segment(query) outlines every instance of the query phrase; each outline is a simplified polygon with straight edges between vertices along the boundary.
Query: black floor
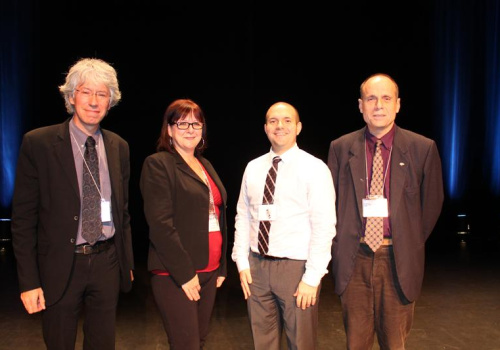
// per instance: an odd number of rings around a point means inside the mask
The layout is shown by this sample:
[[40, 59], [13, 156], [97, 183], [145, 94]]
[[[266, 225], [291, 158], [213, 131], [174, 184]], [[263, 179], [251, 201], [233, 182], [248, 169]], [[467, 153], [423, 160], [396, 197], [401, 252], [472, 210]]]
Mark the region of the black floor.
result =
[[[437, 350], [441, 349], [486, 350], [500, 350], [500, 245], [497, 239], [476, 239], [472, 235], [464, 241], [457, 237], [452, 236], [445, 240], [428, 246], [426, 272], [422, 294], [416, 304], [416, 313], [413, 328], [408, 341], [407, 350]], [[144, 259], [139, 258], [133, 290], [127, 294], [122, 294], [118, 313], [116, 345], [119, 350], [155, 350], [168, 349], [167, 339], [153, 301]], [[24, 310], [19, 297], [14, 260], [10, 244], [4, 242], [0, 257], [0, 350], [44, 349], [39, 315], [28, 315]], [[212, 331], [208, 340], [207, 349], [253, 349], [245, 304], [234, 263], [230, 262], [229, 276], [219, 291], [213, 318]], [[338, 297], [333, 294], [331, 277], [326, 275], [321, 293], [320, 310], [319, 349], [338, 350], [345, 349], [345, 338], [341, 318], [341, 311]], [[81, 349], [81, 337], [79, 333], [76, 349]]]

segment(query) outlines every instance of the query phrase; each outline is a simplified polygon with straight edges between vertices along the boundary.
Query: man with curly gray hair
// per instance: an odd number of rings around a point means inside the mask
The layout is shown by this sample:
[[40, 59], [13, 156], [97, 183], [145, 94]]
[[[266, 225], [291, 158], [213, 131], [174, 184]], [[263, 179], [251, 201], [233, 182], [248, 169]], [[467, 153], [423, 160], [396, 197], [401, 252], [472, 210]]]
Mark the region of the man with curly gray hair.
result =
[[116, 71], [109, 63], [96, 58], [82, 58], [72, 66], [66, 76], [65, 83], [59, 87], [70, 116], [64, 123], [39, 128], [25, 133], [20, 150], [12, 208], [12, 239], [16, 258], [21, 299], [27, 312], [31, 314], [41, 312], [44, 340], [48, 349], [74, 349], [79, 319], [83, 311], [84, 349], [110, 350], [115, 348], [115, 334], [116, 312], [120, 290], [126, 292], [131, 289], [133, 278], [133, 255], [128, 200], [130, 171], [129, 144], [118, 135], [99, 126], [109, 110], [121, 100]]

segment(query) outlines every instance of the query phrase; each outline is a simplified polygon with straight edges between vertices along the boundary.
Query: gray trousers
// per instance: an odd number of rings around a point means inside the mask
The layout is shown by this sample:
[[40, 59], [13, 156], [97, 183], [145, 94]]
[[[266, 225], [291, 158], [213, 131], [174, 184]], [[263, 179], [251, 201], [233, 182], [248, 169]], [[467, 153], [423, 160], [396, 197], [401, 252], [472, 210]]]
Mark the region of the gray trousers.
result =
[[249, 257], [252, 280], [250, 287], [251, 295], [247, 301], [248, 312], [252, 330], [254, 345], [255, 350], [280, 350], [283, 330], [286, 337], [288, 350], [316, 350], [317, 331], [318, 325], [319, 287], [316, 304], [304, 310], [296, 306], [296, 298], [293, 296], [305, 271], [305, 261], [299, 260], [281, 259], [273, 260], [262, 257], [252, 252]]

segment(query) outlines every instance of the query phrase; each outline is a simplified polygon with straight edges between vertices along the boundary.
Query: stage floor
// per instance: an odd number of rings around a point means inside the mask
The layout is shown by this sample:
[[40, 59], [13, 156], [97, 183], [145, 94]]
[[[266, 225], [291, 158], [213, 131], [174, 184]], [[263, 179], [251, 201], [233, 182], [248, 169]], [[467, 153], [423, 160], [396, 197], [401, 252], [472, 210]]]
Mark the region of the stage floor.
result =
[[[422, 294], [416, 303], [415, 320], [407, 345], [407, 350], [439, 350], [443, 349], [482, 350], [500, 350], [500, 246], [497, 241], [490, 241], [469, 239], [463, 242], [453, 239], [428, 248], [426, 270]], [[121, 295], [117, 318], [117, 330], [116, 349], [121, 350], [156, 350], [169, 349], [167, 339], [153, 300], [144, 258], [137, 260], [136, 278], [132, 292]], [[0, 349], [11, 350], [44, 349], [41, 331], [40, 314], [30, 315], [25, 312], [19, 297], [14, 258], [10, 244], [4, 244], [0, 256]], [[205, 349], [228, 350], [234, 349], [249, 350], [253, 348], [245, 303], [234, 263], [230, 260], [228, 278], [219, 291], [212, 321], [212, 330]], [[321, 292], [318, 348], [328, 350], [342, 350], [346, 348], [339, 299], [333, 292], [332, 276], [326, 275]], [[76, 349], [81, 349], [81, 333], [79, 333]]]

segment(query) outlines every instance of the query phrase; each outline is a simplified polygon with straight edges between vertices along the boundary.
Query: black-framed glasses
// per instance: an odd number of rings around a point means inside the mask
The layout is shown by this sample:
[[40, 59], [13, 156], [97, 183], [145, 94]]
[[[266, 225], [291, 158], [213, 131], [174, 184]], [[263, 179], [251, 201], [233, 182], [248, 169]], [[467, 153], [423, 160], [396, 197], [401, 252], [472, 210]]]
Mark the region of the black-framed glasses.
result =
[[204, 124], [200, 122], [196, 121], [197, 122], [175, 122], [170, 124], [173, 125], [175, 124], [179, 130], [186, 130], [190, 127], [188, 126], [192, 126], [194, 130], [200, 130], [202, 129]]

